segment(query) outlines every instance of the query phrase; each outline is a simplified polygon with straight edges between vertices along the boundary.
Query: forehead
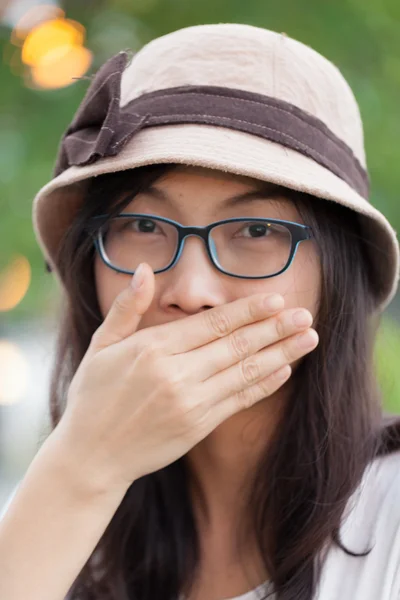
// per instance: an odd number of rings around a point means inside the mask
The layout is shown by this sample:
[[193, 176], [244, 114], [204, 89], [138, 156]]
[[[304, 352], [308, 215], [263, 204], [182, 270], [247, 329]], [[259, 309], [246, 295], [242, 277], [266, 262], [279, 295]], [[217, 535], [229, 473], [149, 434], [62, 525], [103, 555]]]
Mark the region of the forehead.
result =
[[143, 212], [152, 210], [157, 213], [164, 213], [167, 217], [172, 212], [185, 216], [205, 215], [209, 218], [222, 214], [235, 216], [248, 215], [262, 211], [272, 213], [266, 216], [299, 221], [300, 216], [287, 190], [273, 184], [248, 177], [200, 167], [182, 167], [175, 168], [158, 179], [150, 186], [138, 193], [124, 209], [124, 212], [132, 211]]
[[227, 197], [253, 190], [265, 191], [269, 189], [272, 195], [275, 189], [279, 187], [271, 183], [240, 175], [202, 167], [178, 166], [164, 175], [155, 182], [154, 187], [160, 188], [169, 193], [176, 199], [183, 196], [188, 192], [196, 191], [198, 195], [204, 196], [212, 190], [214, 193], [215, 197], [223, 199]]

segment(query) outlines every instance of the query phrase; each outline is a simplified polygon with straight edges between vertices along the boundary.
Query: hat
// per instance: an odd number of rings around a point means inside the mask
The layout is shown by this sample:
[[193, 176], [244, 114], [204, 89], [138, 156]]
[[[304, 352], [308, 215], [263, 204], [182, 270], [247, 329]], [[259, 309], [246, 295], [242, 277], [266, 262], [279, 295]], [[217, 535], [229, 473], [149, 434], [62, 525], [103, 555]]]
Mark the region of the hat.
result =
[[92, 77], [85, 95], [72, 121], [61, 138], [52, 179], [40, 189], [34, 200], [33, 217], [35, 233], [48, 264], [57, 272], [57, 253], [61, 240], [83, 201], [89, 180], [93, 176], [158, 163], [177, 163], [210, 168], [259, 179], [311, 194], [324, 201], [334, 201], [358, 213], [371, 271], [377, 310], [384, 310], [396, 294], [399, 278], [399, 245], [395, 231], [382, 213], [369, 203], [369, 185], [360, 112], [352, 91], [336, 66], [309, 47], [282, 34], [245, 24], [212, 24], [184, 28], [151, 41], [138, 52], [122, 51], [105, 62]]

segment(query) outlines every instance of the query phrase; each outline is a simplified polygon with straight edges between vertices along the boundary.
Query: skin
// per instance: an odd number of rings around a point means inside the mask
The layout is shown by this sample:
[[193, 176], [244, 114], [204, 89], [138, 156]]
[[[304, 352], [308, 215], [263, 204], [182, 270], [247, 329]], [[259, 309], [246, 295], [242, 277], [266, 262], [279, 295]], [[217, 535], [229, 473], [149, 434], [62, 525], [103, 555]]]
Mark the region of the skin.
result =
[[[236, 518], [241, 507], [239, 488], [268, 443], [290, 390], [290, 380], [271, 396], [234, 415], [218, 426], [211, 434], [190, 450], [186, 456], [193, 479], [193, 499], [202, 541], [207, 547], [207, 568], [209, 577], [218, 555], [218, 572], [222, 572], [221, 555], [228, 573], [238, 558], [234, 554], [232, 519]], [[190, 237], [186, 239], [184, 250], [176, 266], [168, 271], [156, 275], [156, 288], [152, 304], [140, 322], [140, 328], [150, 327], [171, 321], [260, 292], [277, 292], [285, 298], [285, 308], [305, 307], [315, 317], [317, 313], [320, 293], [320, 264], [314, 240], [300, 242], [292, 265], [283, 274], [269, 279], [251, 280], [234, 278], [219, 272], [210, 261], [201, 238]], [[149, 194], [139, 194], [123, 212], [147, 212], [173, 219], [185, 225], [206, 225], [214, 221], [231, 217], [260, 216], [303, 222], [292, 201], [286, 198], [261, 198], [230, 207], [223, 207], [224, 201], [235, 195], [259, 188], [262, 183], [254, 179], [196, 167], [179, 167], [156, 182], [153, 186], [166, 194], [169, 200], [160, 200]], [[101, 311], [106, 315], [116, 297], [128, 284], [130, 276], [112, 271], [97, 255], [95, 265], [96, 285]], [[294, 370], [302, 358], [291, 365]]]

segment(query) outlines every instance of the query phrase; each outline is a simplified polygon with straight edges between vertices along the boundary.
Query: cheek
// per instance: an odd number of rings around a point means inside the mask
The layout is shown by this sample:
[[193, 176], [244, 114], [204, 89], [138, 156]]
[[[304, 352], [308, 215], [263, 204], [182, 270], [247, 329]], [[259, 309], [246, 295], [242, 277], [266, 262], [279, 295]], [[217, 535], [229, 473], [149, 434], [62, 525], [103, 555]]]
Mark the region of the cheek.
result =
[[289, 268], [285, 272], [278, 276], [269, 279], [249, 281], [241, 285], [242, 295], [251, 295], [257, 293], [279, 293], [285, 298], [285, 308], [291, 308], [302, 307], [308, 309], [315, 318], [319, 305], [321, 282], [321, 272], [320, 261], [317, 253], [312, 245], [300, 244], [293, 262]]
[[315, 317], [318, 311], [320, 299], [321, 285], [321, 265], [319, 257], [313, 245], [311, 244], [302, 244], [298, 249], [294, 262], [288, 271], [288, 285], [286, 297], [288, 307], [295, 307], [300, 306], [308, 309]]
[[96, 288], [100, 309], [104, 318], [109, 311], [113, 303], [116, 298], [130, 282], [130, 276], [115, 271], [106, 266], [101, 259], [96, 256], [94, 268]]

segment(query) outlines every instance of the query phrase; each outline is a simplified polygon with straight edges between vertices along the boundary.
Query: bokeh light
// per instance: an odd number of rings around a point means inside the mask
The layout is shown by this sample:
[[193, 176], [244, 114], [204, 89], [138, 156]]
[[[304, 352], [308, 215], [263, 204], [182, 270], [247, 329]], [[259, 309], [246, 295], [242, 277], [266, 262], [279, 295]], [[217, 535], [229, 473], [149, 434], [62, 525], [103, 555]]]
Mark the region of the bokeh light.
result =
[[21, 255], [19, 255], [12, 259], [10, 263], [3, 272], [0, 272], [0, 311], [9, 311], [16, 307], [23, 299], [29, 287], [31, 280], [31, 267], [27, 258]]
[[55, 50], [60, 51], [67, 51], [71, 46], [82, 45], [84, 38], [84, 28], [77, 22], [59, 18], [47, 21], [38, 25], [31, 30], [25, 39], [22, 50], [22, 61], [26, 64], [32, 66], [40, 65], [41, 61], [45, 60], [49, 52], [51, 53]]
[[92, 52], [83, 47], [75, 46], [64, 46], [51, 49], [48, 51], [43, 60], [33, 67], [31, 71], [31, 77], [36, 87], [44, 88], [48, 89], [61, 88], [74, 83], [74, 77], [80, 77], [86, 73], [92, 62], [93, 58]]
[[[65, 18], [64, 10], [50, 5], [39, 5], [31, 9], [21, 17], [13, 29], [11, 35], [11, 44], [20, 48], [18, 60], [14, 55], [10, 56], [9, 63], [14, 73], [23, 76], [26, 87], [41, 89], [56, 89], [65, 87], [74, 83], [76, 78], [80, 78], [86, 73], [93, 61], [93, 53], [84, 46], [86, 30], [82, 24], [75, 20]], [[18, 67], [18, 61], [25, 67], [25, 72]]]
[[21, 400], [26, 392], [28, 381], [29, 370], [27, 362], [24, 356], [16, 344], [6, 340], [0, 340], [0, 405], [9, 405], [14, 404]]

